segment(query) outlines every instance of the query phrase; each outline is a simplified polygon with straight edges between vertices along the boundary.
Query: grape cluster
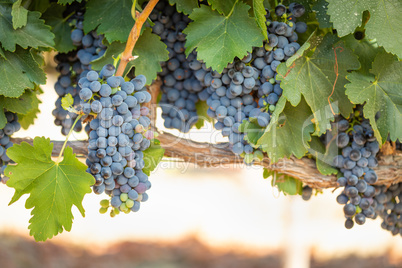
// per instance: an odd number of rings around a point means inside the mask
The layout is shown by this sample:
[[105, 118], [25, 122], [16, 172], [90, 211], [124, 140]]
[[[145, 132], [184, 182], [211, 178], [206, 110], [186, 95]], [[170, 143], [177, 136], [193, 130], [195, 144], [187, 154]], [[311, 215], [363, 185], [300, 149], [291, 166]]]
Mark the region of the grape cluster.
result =
[[375, 186], [376, 190], [376, 194], [374, 198], [374, 209], [376, 213], [383, 221], [381, 224], [382, 228], [389, 231], [394, 235], [400, 234], [402, 237], [402, 183], [392, 185], [388, 188], [385, 186]]
[[[60, 74], [54, 87], [56, 92], [59, 96], [55, 103], [56, 107], [53, 111], [55, 125], [62, 127], [61, 132], [64, 136], [68, 134], [77, 116], [77, 114], [64, 110], [61, 105], [61, 99], [69, 93], [74, 98], [74, 102], [73, 106], [77, 107], [79, 105], [80, 99], [78, 95], [79, 89], [77, 83], [80, 77], [84, 77], [91, 69], [90, 62], [102, 56], [105, 52], [106, 46], [102, 45], [103, 35], [97, 35], [96, 31], [92, 31], [85, 36], [83, 32], [83, 9], [81, 5], [73, 5], [75, 6], [70, 6], [71, 12], [74, 12], [73, 16], [69, 17], [68, 21], [71, 23], [75, 23], [75, 28], [71, 34], [71, 38], [76, 49], [68, 53], [59, 53], [54, 58], [57, 65], [56, 69]], [[82, 124], [80, 120], [74, 127], [74, 131], [78, 132], [82, 130]]]
[[346, 218], [345, 227], [349, 229], [352, 228], [355, 222], [360, 225], [364, 224], [367, 218], [375, 218], [375, 208], [376, 204], [373, 200], [376, 193], [376, 188], [372, 185], [378, 181], [376, 172], [372, 168], [376, 167], [378, 163], [376, 156], [379, 151], [379, 144], [374, 135], [374, 132], [367, 119], [360, 119], [360, 112], [357, 110], [350, 120], [342, 119], [337, 123], [335, 127], [338, 131], [335, 141], [338, 148], [342, 152], [334, 158], [333, 163], [335, 167], [339, 168], [343, 176], [338, 178], [338, 185], [344, 187], [342, 193], [336, 197], [338, 203], [344, 205], [343, 210]]
[[[295, 22], [295, 18], [304, 14], [299, 4], [291, 4], [289, 11], [294, 13], [286, 13], [286, 6], [282, 12], [276, 12], [276, 18], [281, 21], [269, 21], [270, 13], [267, 14], [268, 34], [269, 41], [265, 43], [264, 47], [254, 48], [252, 52], [242, 59], [237, 59], [226, 67], [222, 73], [206, 70], [198, 65], [195, 75], [207, 88], [199, 94], [201, 99], [207, 97], [208, 115], [218, 120], [214, 127], [218, 130], [222, 130], [223, 136], [228, 136], [233, 153], [243, 156], [246, 164], [252, 163], [254, 159], [261, 159], [263, 155], [259, 148], [253, 148], [246, 140], [243, 133], [239, 128], [244, 121], [256, 120], [260, 127], [267, 127], [270, 122], [270, 118], [283, 91], [280, 85], [280, 81], [276, 79], [276, 67], [294, 54], [301, 47], [297, 42], [298, 37], [297, 33], [302, 33], [306, 31], [306, 26], [304, 22]], [[279, 5], [275, 10], [279, 10], [283, 6]]]
[[5, 176], [4, 175], [4, 171], [7, 166], [7, 164], [11, 162], [11, 160], [7, 155], [7, 149], [14, 145], [13, 144], [10, 140], [10, 136], [14, 133], [20, 130], [21, 126], [19, 122], [18, 123], [18, 118], [17, 114], [10, 112], [6, 111], [5, 114], [7, 121], [7, 122], [3, 129], [0, 129], [0, 180], [2, 183], [6, 183], [9, 178]]
[[[97, 195], [105, 192], [111, 197], [110, 204], [113, 208], [110, 215], [113, 216], [120, 211], [127, 213], [131, 211], [135, 212], [139, 210], [141, 202], [147, 201], [148, 197], [146, 192], [151, 186], [147, 175], [141, 170], [145, 167], [143, 151], [149, 148], [153, 134], [150, 129], [149, 109], [143, 105], [151, 100], [151, 96], [145, 89], [146, 80], [145, 76], [140, 75], [127, 83], [121, 76], [114, 76], [115, 69], [113, 65], [109, 64], [103, 67], [99, 74], [95, 71], [89, 71], [86, 76], [81, 78], [78, 83], [81, 89], [79, 93], [81, 100], [82, 112], [87, 116], [95, 115], [96, 118], [90, 121], [90, 126], [87, 165], [89, 173], [93, 175], [96, 181], [93, 190]], [[109, 206], [109, 200], [101, 202], [101, 213], [106, 212]]]
[[193, 125], [198, 121], [198, 117], [195, 104], [199, 101], [198, 93], [203, 89], [202, 83], [197, 80], [191, 67], [192, 64], [202, 64], [197, 61], [195, 51], [186, 58], [184, 45], [186, 36], [183, 31], [191, 20], [185, 15], [177, 12], [175, 6], [170, 6], [168, 1], [160, 1], [150, 15], [150, 19], [154, 22], [153, 32], [161, 37], [161, 39], [167, 46], [169, 53], [169, 60], [161, 63], [162, 70], [159, 74], [163, 83], [161, 87], [162, 97], [159, 103], [162, 109], [162, 116], [165, 128], [172, 128], [177, 129], [183, 132], [188, 132]]

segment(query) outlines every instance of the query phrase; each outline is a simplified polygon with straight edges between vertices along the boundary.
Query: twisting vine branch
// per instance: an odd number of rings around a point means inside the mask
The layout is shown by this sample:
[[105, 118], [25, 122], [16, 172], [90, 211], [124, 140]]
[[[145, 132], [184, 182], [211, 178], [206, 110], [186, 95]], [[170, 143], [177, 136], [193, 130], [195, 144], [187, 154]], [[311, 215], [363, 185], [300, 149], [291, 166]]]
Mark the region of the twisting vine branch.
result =
[[159, 0], [150, 0], [142, 12], [136, 15], [136, 20], [134, 25], [130, 32], [126, 45], [125, 49], [122, 54], [118, 68], [115, 76], [122, 76], [127, 65], [130, 61], [134, 59], [132, 52], [137, 41], [140, 35], [142, 27], [152, 11]]

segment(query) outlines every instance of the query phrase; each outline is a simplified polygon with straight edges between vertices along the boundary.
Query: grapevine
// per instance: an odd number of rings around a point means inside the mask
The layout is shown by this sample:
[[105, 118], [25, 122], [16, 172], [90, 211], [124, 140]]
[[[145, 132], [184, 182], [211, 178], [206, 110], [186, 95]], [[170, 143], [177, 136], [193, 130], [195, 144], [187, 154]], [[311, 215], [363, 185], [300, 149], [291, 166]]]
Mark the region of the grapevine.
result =
[[[397, 19], [402, 9], [401, 1], [391, 0], [382, 5], [373, 2], [369, 5], [342, 0], [310, 1], [214, 1], [158, 0], [142, 1], [120, 0], [59, 1], [46, 5], [25, 1], [6, 1], [0, 5], [0, 69], [0, 175], [3, 186], [16, 189], [10, 205], [28, 193], [26, 207], [32, 210], [29, 230], [36, 240], [43, 241], [72, 228], [72, 206], [76, 206], [83, 217], [85, 213], [82, 203], [85, 194], [96, 193], [88, 198], [100, 197], [100, 213], [114, 217], [120, 214], [134, 212], [141, 218], [140, 205], [148, 199], [153, 173], [163, 157], [171, 157], [207, 167], [238, 163], [264, 166], [263, 178], [273, 178], [271, 184], [286, 195], [301, 195], [303, 200], [311, 200], [325, 188], [335, 187], [336, 201], [342, 205], [346, 229], [358, 228], [369, 220], [378, 220], [379, 226], [394, 235], [402, 235], [402, 144], [402, 75], [401, 25]], [[35, 123], [40, 107], [42, 87], [51, 74], [49, 67], [57, 71], [57, 81], [52, 88], [58, 97], [53, 111], [54, 123], [66, 137], [66, 141], [51, 141], [44, 135], [32, 139], [11, 137], [14, 133]], [[187, 140], [169, 133], [169, 128], [184, 133], [193, 133], [211, 127], [227, 142], [216, 144]], [[87, 131], [87, 141], [69, 141], [72, 132]], [[377, 21], [385, 19], [387, 23], [394, 26], [379, 30]], [[85, 166], [79, 159], [85, 159]]]

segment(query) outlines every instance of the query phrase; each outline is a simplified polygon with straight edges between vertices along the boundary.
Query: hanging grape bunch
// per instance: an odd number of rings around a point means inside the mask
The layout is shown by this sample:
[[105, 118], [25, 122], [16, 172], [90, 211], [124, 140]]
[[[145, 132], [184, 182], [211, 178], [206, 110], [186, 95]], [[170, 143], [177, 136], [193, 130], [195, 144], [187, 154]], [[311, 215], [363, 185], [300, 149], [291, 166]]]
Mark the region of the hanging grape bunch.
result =
[[11, 159], [7, 156], [7, 149], [14, 145], [12, 141], [10, 141], [11, 134], [12, 136], [13, 134], [21, 129], [21, 125], [18, 121], [18, 115], [14, 113], [6, 111], [5, 110], [5, 115], [7, 122], [4, 128], [0, 129], [0, 180], [2, 183], [6, 183], [9, 178], [8, 177], [4, 175], [4, 171], [9, 163], [12, 163]]
[[[87, 116], [94, 114], [96, 118], [89, 122], [90, 127], [87, 164], [89, 173], [93, 175], [96, 181], [93, 190], [96, 194], [106, 193], [111, 197], [110, 204], [113, 208], [110, 215], [113, 216], [120, 211], [127, 213], [131, 211], [136, 212], [140, 209], [140, 202], [145, 202], [149, 198], [146, 192], [151, 186], [148, 177], [142, 170], [145, 166], [143, 151], [149, 147], [154, 134], [150, 129], [149, 108], [142, 105], [151, 101], [151, 96], [146, 90], [145, 86], [146, 80], [144, 76], [140, 75], [127, 83], [121, 76], [114, 76], [115, 70], [114, 66], [109, 64], [104, 66], [98, 75], [97, 71], [89, 71], [86, 76], [81, 78], [78, 83], [81, 89], [79, 93], [83, 113]], [[102, 200], [101, 212], [105, 213], [109, 206], [109, 200]]]

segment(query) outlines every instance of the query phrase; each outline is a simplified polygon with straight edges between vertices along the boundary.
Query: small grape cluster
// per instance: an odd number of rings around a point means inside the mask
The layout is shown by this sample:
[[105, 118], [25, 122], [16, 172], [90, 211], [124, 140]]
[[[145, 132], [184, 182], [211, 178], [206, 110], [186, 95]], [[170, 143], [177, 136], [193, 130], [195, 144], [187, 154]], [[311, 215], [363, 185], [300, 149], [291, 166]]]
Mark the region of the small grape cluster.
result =
[[382, 228], [390, 232], [394, 235], [400, 234], [402, 237], [402, 183], [398, 183], [390, 186], [391, 187], [381, 186], [375, 186], [376, 190], [376, 194], [374, 198], [374, 209], [376, 213], [383, 221], [381, 224]]
[[283, 91], [280, 85], [280, 81], [276, 79], [277, 74], [276, 69], [279, 64], [294, 55], [301, 46], [297, 43], [298, 37], [297, 33], [304, 33], [308, 26], [303, 22], [296, 22], [296, 18], [304, 15], [304, 6], [294, 3], [289, 6], [289, 14], [283, 5], [277, 6], [275, 10], [277, 21], [271, 21], [269, 11], [267, 15], [268, 35], [269, 41], [262, 47], [256, 48], [243, 59], [237, 59], [226, 67], [222, 73], [204, 69], [200, 64], [190, 63], [196, 71], [195, 76], [207, 87], [199, 95], [201, 99], [207, 98], [209, 108], [207, 112], [209, 116], [218, 120], [214, 127], [218, 130], [222, 130], [223, 136], [228, 136], [233, 153], [243, 156], [246, 164], [250, 164], [256, 159], [262, 159], [263, 155], [260, 148], [255, 148], [248, 143], [245, 138], [246, 133], [240, 131], [240, 125], [246, 121], [250, 123], [255, 120], [260, 127], [267, 127], [270, 122], [271, 114], [275, 111], [276, 105]]
[[335, 167], [339, 168], [343, 176], [338, 178], [337, 182], [339, 186], [344, 187], [342, 193], [336, 197], [338, 203], [344, 205], [343, 210], [346, 218], [345, 225], [346, 229], [351, 229], [355, 222], [360, 225], [364, 224], [367, 218], [376, 218], [375, 210], [376, 203], [373, 199], [376, 193], [376, 188], [372, 185], [378, 181], [376, 172], [372, 168], [376, 167], [378, 163], [376, 156], [379, 151], [379, 144], [374, 135], [374, 132], [368, 120], [362, 119], [360, 111], [356, 111], [349, 120], [343, 119], [336, 123], [335, 127], [338, 131], [335, 141], [337, 146], [342, 152], [334, 158], [333, 163]]
[[9, 163], [11, 163], [11, 159], [7, 156], [7, 149], [14, 145], [13, 144], [10, 140], [10, 136], [16, 132], [20, 130], [21, 126], [19, 122], [18, 121], [18, 115], [14, 113], [8, 111], [4, 113], [7, 120], [7, 122], [3, 129], [0, 129], [0, 180], [2, 183], [6, 183], [9, 178], [5, 176], [4, 175], [4, 171], [8, 164]]
[[145, 89], [146, 77], [141, 74], [129, 82], [125, 81], [123, 77], [114, 76], [115, 66], [108, 64], [103, 67], [99, 74], [95, 71], [89, 71], [86, 76], [81, 78], [78, 83], [81, 89], [79, 93], [81, 100], [82, 111], [87, 117], [96, 116], [89, 124], [90, 126], [87, 165], [89, 167], [87, 171], [93, 175], [96, 181], [93, 190], [97, 195], [106, 192], [112, 200], [101, 201], [101, 212], [105, 213], [110, 205], [112, 206], [111, 217], [120, 211], [127, 213], [139, 211], [140, 202], [145, 202], [149, 198], [146, 192], [151, 186], [147, 175], [142, 171], [145, 165], [143, 152], [149, 147], [153, 138], [153, 133], [150, 129], [149, 108], [142, 105], [151, 101], [151, 96]]
[[161, 37], [161, 39], [167, 46], [169, 53], [169, 61], [161, 63], [163, 71], [159, 73], [163, 83], [161, 87], [162, 95], [161, 99], [159, 103], [162, 109], [162, 116], [165, 128], [172, 128], [177, 129], [183, 132], [188, 132], [193, 125], [198, 121], [198, 117], [196, 109], [196, 104], [199, 100], [198, 94], [203, 89], [203, 85], [195, 78], [194, 73], [190, 65], [193, 61], [197, 62], [195, 51], [186, 58], [184, 45], [186, 36], [183, 31], [191, 20], [185, 15], [177, 12], [175, 6], [170, 6], [168, 1], [160, 1], [150, 15], [150, 19], [154, 22], [153, 32]]
[[[68, 134], [78, 114], [64, 110], [61, 105], [61, 99], [69, 93], [74, 99], [74, 106], [78, 106], [80, 101], [78, 94], [79, 88], [77, 83], [80, 78], [85, 76], [91, 69], [90, 62], [100, 57], [105, 53], [106, 47], [102, 42], [103, 40], [103, 35], [97, 35], [96, 31], [92, 31], [85, 36], [83, 32], [83, 18], [84, 13], [82, 5], [77, 4], [69, 6], [73, 15], [68, 18], [69, 23], [75, 23], [75, 28], [71, 34], [71, 38], [76, 49], [67, 53], [60, 53], [56, 55], [54, 59], [57, 64], [56, 69], [60, 74], [54, 87], [56, 92], [59, 96], [55, 104], [56, 108], [52, 111], [55, 118], [54, 124], [62, 127], [61, 132], [64, 136]], [[82, 130], [82, 124], [80, 120], [74, 127], [74, 131], [78, 132]]]

